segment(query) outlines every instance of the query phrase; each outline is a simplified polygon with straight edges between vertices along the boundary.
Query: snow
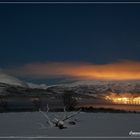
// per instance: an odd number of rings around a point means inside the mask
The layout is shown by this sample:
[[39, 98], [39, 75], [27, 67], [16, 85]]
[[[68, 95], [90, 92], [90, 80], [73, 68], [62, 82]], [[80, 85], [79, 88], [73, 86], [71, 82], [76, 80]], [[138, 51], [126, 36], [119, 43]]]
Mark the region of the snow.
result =
[[127, 85], [128, 87], [128, 85], [140, 83], [140, 81], [136, 80], [138, 81], [105, 81], [101, 80], [103, 81], [99, 80], [82, 80], [84, 81], [80, 80], [82, 81], [77, 81], [69, 83], [61, 84], [58, 85], [72, 86], [71, 87], [75, 86], [84, 85], [107, 85], [114, 84], [120, 86], [123, 84], [123, 85]]
[[53, 90], [57, 91], [66, 90], [64, 89], [72, 90], [77, 93], [83, 94], [88, 93], [92, 94], [99, 93], [107, 93], [111, 92], [116, 93], [140, 93], [140, 81], [98, 81], [90, 80], [92, 81], [87, 80], [83, 81], [79, 81], [70, 83], [61, 84], [55, 85], [57, 86], [47, 87], [50, 88]]
[[49, 87], [45, 84], [39, 84], [31, 83], [27, 83], [28, 87], [34, 89], [47, 89]]
[[26, 84], [20, 80], [14, 77], [4, 73], [0, 71], [0, 83], [5, 83], [11, 85], [18, 86], [22, 86], [22, 87], [26, 86]]
[[[78, 116], [74, 117], [78, 119], [78, 123], [74, 126], [70, 126], [66, 129], [61, 130], [55, 127], [50, 128], [46, 122], [47, 121], [45, 117], [41, 114], [38, 112], [27, 112], [25, 113], [1, 113], [0, 116], [0, 136], [22, 136], [26, 137], [37, 136], [59, 136], [72, 137], [79, 136], [81, 137], [84, 136], [129, 136], [129, 132], [132, 131], [140, 131], [140, 114], [132, 114], [102, 113], [87, 113], [81, 112]], [[50, 118], [51, 117], [55, 115], [56, 116], [62, 116], [62, 113], [49, 113]]]

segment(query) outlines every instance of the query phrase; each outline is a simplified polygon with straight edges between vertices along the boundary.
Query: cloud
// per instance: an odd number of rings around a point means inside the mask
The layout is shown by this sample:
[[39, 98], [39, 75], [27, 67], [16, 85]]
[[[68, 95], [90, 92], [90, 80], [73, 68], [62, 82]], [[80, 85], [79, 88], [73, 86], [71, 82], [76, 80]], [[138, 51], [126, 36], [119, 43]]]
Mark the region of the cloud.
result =
[[11, 73], [21, 76], [25, 76], [35, 78], [45, 78], [52, 77], [50, 78], [61, 77], [66, 77], [78, 79], [93, 80], [140, 80], [140, 62], [134, 61], [121, 61], [119, 62], [107, 64], [101, 64], [83, 63], [79, 63], [67, 62], [69, 63], [63, 62], [42, 63], [37, 63], [27, 64], [23, 66], [13, 69], [10, 70]]

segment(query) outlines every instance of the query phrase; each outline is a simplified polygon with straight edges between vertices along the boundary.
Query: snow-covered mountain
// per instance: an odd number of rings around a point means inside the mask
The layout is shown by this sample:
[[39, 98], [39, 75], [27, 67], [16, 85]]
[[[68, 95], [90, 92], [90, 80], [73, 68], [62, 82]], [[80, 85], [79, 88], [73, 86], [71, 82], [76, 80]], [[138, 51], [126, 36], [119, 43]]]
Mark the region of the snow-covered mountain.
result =
[[140, 81], [79, 81], [75, 82], [66, 84], [61, 84], [54, 86], [48, 87], [48, 90], [52, 90], [54, 92], [58, 92], [58, 93], [62, 92], [66, 90], [71, 90], [75, 92], [76, 93], [84, 94], [88, 94], [105, 93], [109, 92], [120, 93], [140, 93]]
[[0, 70], [0, 83], [6, 84], [12, 86], [13, 85], [14, 86], [27, 87], [33, 89], [47, 89], [47, 85], [45, 84], [38, 84], [26, 82], [24, 82], [13, 76], [9, 75], [5, 73]]
[[14, 77], [4, 73], [0, 71], [0, 83], [3, 83], [16, 86], [26, 87], [28, 85], [26, 83]]
[[[42, 84], [26, 83], [14, 77], [1, 72], [0, 73], [0, 93], [2, 94], [6, 93], [10, 94], [11, 91], [13, 91], [20, 94], [21, 93], [23, 93], [23, 90], [25, 94], [28, 94], [28, 92], [33, 93], [31, 94], [36, 93], [41, 94], [42, 90], [44, 94], [56, 93], [60, 94], [65, 92], [67, 91], [71, 91], [74, 93], [86, 95], [105, 94], [112, 92], [115, 93], [125, 93], [140, 94], [140, 81], [93, 81], [91, 80], [79, 81], [68, 83], [61, 84], [49, 86], [45, 85], [47, 84]], [[13, 88], [11, 88], [12, 86]], [[14, 90], [12, 89], [14, 88]], [[5, 91], [7, 92], [4, 92]]]

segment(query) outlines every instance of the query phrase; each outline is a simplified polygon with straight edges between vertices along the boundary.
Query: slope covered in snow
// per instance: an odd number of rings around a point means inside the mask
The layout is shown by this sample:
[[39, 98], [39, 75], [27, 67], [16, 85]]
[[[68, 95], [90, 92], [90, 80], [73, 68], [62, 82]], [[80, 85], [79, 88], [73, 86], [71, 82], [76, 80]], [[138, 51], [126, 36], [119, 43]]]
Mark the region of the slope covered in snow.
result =
[[89, 94], [104, 93], [110, 92], [119, 93], [140, 93], [140, 81], [79, 81], [75, 82], [62, 84], [57, 85], [48, 87], [49, 90], [52, 90], [56, 92], [62, 92], [66, 90], [71, 90], [75, 92], [76, 93], [84, 94], [91, 93]]
[[45, 84], [39, 84], [31, 83], [27, 83], [28, 87], [32, 89], [47, 89], [48, 86]]
[[14, 77], [4, 73], [0, 71], [0, 83], [3, 83], [16, 86], [20, 86], [25, 87], [26, 85], [27, 84], [22, 81]]

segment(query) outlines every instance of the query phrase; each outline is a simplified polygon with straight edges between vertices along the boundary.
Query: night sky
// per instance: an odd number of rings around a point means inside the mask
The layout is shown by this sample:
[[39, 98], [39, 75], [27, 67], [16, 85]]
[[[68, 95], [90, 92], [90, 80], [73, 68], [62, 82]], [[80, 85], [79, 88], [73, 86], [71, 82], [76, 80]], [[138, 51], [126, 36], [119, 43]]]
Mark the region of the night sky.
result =
[[134, 61], [140, 62], [140, 4], [0, 4], [0, 68], [3, 69], [11, 67], [23, 66], [23, 65], [35, 63], [43, 63], [62, 62], [66, 63], [69, 62], [73, 62], [101, 64], [105, 64], [112, 63], [123, 60]]

